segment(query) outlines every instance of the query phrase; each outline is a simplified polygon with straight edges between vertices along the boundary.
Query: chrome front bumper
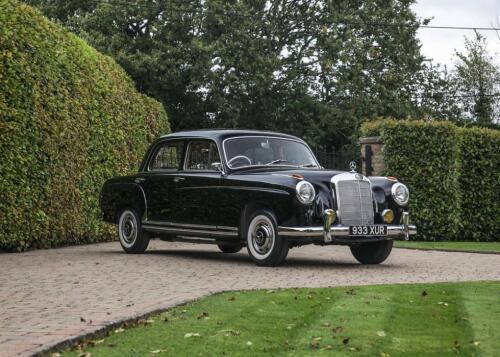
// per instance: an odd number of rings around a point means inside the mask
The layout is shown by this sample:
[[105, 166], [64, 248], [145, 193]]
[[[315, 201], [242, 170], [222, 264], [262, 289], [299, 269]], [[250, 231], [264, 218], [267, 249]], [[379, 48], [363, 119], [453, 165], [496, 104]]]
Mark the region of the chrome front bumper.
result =
[[[303, 227], [284, 227], [282, 226], [278, 227], [278, 232], [280, 236], [291, 237], [323, 237], [323, 242], [328, 243], [334, 241], [336, 237], [343, 237], [362, 238], [359, 236], [350, 236], [349, 231], [349, 227], [340, 225], [336, 226], [328, 226], [327, 221], [327, 217], [325, 214], [324, 219], [325, 223], [323, 226]], [[387, 235], [383, 236], [389, 239], [402, 238], [409, 240], [410, 235], [413, 235], [417, 233], [416, 225], [409, 225], [409, 212], [404, 212], [402, 216], [402, 221], [400, 225], [387, 225]]]

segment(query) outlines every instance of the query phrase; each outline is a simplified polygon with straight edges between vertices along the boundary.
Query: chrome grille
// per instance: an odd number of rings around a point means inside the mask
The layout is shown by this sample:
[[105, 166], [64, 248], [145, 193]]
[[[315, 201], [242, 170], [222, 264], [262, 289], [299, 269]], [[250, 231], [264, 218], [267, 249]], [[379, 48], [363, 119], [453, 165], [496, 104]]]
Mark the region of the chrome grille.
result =
[[359, 180], [342, 180], [337, 182], [336, 187], [340, 220], [343, 225], [372, 225], [374, 221], [373, 203], [371, 187], [369, 181]]

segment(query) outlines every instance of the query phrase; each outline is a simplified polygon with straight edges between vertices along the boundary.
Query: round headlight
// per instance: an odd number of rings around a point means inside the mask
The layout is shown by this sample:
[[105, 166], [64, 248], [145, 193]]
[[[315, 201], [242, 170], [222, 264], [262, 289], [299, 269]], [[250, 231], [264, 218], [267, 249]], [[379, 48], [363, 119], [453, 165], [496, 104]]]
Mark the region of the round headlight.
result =
[[409, 191], [407, 187], [404, 184], [400, 183], [395, 183], [392, 187], [391, 189], [391, 193], [394, 200], [398, 205], [403, 206], [407, 204], [409, 199]]
[[315, 190], [313, 186], [310, 182], [306, 181], [300, 181], [296, 186], [296, 191], [297, 197], [300, 202], [304, 204], [308, 204], [312, 203], [315, 197]]

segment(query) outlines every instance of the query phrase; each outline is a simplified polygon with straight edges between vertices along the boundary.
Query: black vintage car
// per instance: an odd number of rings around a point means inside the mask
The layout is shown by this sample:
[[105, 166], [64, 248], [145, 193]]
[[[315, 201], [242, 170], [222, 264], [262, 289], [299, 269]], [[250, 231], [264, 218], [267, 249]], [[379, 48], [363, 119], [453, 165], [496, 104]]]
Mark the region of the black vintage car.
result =
[[325, 170], [320, 166], [308, 145], [297, 137], [278, 133], [240, 130], [207, 130], [173, 133], [157, 139], [147, 151], [138, 173], [130, 176], [112, 178], [103, 185], [100, 203], [104, 220], [117, 225], [121, 245], [126, 253], [141, 253], [145, 251], [151, 238], [158, 237], [164, 240], [217, 244], [223, 253], [236, 253], [245, 245], [253, 261], [258, 265], [275, 266], [283, 262], [290, 248], [307, 244], [326, 245], [348, 245], [357, 261], [366, 264], [379, 264], [389, 256], [395, 238], [407, 238], [416, 232], [415, 226], [409, 224], [409, 214], [407, 208], [409, 193], [405, 185], [390, 177], [366, 177], [356, 172], [353, 164], [351, 172]]

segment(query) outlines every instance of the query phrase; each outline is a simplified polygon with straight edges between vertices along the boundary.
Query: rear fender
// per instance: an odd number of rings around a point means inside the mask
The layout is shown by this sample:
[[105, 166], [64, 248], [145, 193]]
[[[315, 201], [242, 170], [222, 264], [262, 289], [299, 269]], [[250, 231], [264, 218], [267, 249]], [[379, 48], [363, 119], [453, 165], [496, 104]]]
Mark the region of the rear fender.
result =
[[132, 208], [138, 213], [142, 220], [146, 219], [147, 211], [147, 205], [145, 193], [140, 185], [133, 183], [111, 183], [106, 185], [105, 184], [101, 193], [101, 200], [100, 204], [103, 215], [103, 220], [110, 223], [117, 223], [118, 217], [122, 210], [126, 208]]

